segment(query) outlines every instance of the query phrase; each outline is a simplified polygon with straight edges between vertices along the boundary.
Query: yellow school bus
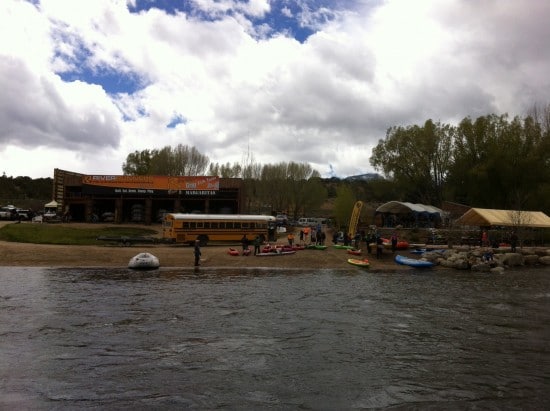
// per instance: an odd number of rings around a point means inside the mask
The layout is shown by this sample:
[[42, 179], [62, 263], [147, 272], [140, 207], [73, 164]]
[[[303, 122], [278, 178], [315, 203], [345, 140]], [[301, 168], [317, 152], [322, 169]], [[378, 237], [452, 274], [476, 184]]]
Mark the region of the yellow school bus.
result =
[[202, 246], [206, 245], [210, 241], [240, 241], [245, 234], [252, 242], [258, 234], [268, 240], [275, 235], [276, 225], [276, 218], [272, 216], [262, 215], [201, 214], [168, 213], [164, 216], [163, 225], [163, 237], [165, 241], [193, 244], [195, 240], [199, 240]]

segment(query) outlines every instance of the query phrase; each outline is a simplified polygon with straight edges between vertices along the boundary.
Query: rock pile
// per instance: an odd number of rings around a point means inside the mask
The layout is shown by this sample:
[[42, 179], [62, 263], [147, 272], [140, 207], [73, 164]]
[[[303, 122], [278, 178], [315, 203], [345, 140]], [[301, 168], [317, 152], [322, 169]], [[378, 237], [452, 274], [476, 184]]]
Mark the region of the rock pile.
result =
[[462, 270], [467, 270], [498, 273], [502, 272], [508, 267], [535, 266], [550, 266], [550, 249], [542, 248], [523, 248], [514, 252], [504, 249], [479, 248], [469, 249], [459, 247], [442, 250], [431, 251], [421, 254], [423, 258], [444, 267]]

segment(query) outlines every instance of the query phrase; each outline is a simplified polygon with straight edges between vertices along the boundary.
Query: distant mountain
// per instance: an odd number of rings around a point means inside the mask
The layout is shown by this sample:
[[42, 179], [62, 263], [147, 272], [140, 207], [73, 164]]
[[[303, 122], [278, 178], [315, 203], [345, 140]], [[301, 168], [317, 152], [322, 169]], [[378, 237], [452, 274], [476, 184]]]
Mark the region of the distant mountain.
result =
[[352, 176], [349, 176], [343, 179], [346, 181], [370, 181], [378, 179], [383, 179], [383, 178], [380, 174], [376, 173], [368, 173], [364, 174]]

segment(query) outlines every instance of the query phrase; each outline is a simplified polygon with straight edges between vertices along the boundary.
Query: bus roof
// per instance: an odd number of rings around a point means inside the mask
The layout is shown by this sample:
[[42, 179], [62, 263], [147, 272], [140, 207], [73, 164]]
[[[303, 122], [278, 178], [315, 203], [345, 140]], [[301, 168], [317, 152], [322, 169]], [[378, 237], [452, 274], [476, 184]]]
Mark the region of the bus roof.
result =
[[232, 214], [197, 214], [175, 213], [169, 213], [165, 215], [165, 218], [171, 218], [175, 220], [249, 220], [272, 221], [276, 221], [276, 217], [265, 215], [254, 215]]

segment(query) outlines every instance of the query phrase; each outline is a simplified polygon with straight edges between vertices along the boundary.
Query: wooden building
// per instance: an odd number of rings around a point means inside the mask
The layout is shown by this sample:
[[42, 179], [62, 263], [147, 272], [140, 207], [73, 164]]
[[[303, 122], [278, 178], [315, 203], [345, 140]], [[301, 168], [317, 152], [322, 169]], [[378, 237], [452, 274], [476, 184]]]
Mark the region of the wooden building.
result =
[[223, 178], [208, 176], [139, 176], [117, 175], [87, 175], [58, 169], [54, 169], [53, 199], [58, 205], [58, 213], [65, 216], [70, 215], [71, 221], [106, 221], [120, 223], [141, 223], [150, 224], [161, 220], [163, 213], [170, 212], [223, 214], [240, 214], [244, 199], [243, 179], [234, 178]]

